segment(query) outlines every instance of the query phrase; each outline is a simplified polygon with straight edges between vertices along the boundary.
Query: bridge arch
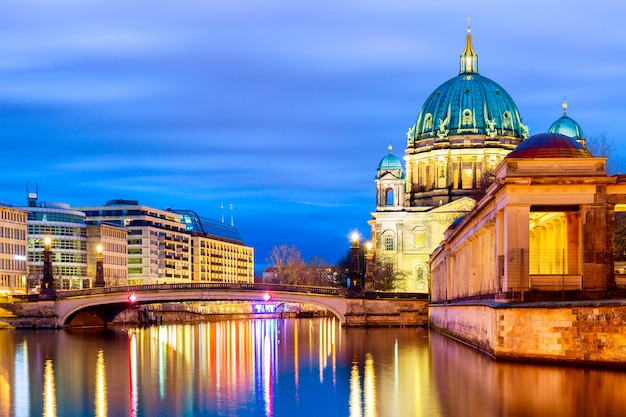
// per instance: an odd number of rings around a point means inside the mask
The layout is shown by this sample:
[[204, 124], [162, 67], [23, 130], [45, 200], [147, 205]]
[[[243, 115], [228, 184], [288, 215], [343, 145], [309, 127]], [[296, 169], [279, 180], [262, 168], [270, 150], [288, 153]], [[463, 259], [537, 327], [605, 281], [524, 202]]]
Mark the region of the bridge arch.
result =
[[[270, 294], [272, 301], [315, 305], [328, 311], [338, 318], [341, 323], [345, 323], [347, 308], [347, 300], [335, 294], [319, 294], [307, 292], [287, 291], [276, 288], [272, 289], [267, 286], [263, 288], [232, 288], [232, 284], [227, 285], [223, 288], [197, 288], [198, 284], [162, 284], [154, 285], [85, 290], [64, 293], [62, 298], [56, 300], [57, 323], [59, 328], [69, 326], [74, 321], [78, 319], [79, 324], [86, 320], [103, 325], [110, 321], [123, 310], [130, 308], [134, 305], [158, 303], [165, 303], [189, 301], [262, 301], [266, 292]], [[129, 300], [130, 294], [135, 294], [137, 300], [133, 303]]]

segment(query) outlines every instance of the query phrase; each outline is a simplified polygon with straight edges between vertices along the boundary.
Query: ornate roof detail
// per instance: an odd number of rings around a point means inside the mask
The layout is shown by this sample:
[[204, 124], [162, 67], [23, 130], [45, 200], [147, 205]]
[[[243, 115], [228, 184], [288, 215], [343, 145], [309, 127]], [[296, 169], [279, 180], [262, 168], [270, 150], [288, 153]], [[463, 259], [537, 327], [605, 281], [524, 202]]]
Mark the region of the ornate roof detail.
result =
[[460, 58], [460, 70], [459, 74], [470, 73], [474, 73], [478, 74], [477, 55], [473, 48], [470, 24], [470, 19], [468, 16], [468, 25], [466, 39], [466, 45], [464, 50]]
[[528, 138], [529, 127], [524, 125], [516, 105], [508, 93], [497, 83], [479, 74], [477, 64], [477, 55], [473, 48], [471, 30], [468, 25], [465, 48], [462, 55], [459, 75], [441, 84], [426, 100], [413, 127], [407, 132], [409, 146], [419, 147], [418, 141], [432, 138], [438, 141], [443, 141], [452, 136], [467, 135], [484, 135], [486, 139], [495, 140], [499, 137], [522, 139]]
[[389, 154], [382, 158], [378, 166], [377, 171], [376, 179], [379, 179], [383, 177], [387, 174], [391, 174], [394, 177], [398, 179], [405, 179], [405, 174], [404, 169], [400, 160], [394, 155], [391, 152], [393, 148], [389, 144], [388, 151], [389, 149]]
[[554, 122], [549, 128], [549, 132], [561, 134], [569, 137], [578, 141], [585, 141], [585, 136], [583, 131], [579, 124], [573, 119], [567, 116], [566, 113], [568, 105], [564, 98], [562, 106], [563, 110], [563, 116]]
[[556, 133], [541, 133], [533, 136], [519, 144], [514, 151], [507, 155], [507, 158], [583, 158], [592, 157], [591, 153], [575, 140], [567, 136]]

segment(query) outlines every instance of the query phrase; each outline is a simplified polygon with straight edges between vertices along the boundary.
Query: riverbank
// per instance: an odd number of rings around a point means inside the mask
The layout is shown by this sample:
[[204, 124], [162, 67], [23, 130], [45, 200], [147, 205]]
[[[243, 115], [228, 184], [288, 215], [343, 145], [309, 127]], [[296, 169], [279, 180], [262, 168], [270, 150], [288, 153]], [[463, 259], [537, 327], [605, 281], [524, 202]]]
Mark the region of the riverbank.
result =
[[626, 300], [603, 300], [596, 301], [529, 302], [525, 303], [477, 301], [446, 304], [430, 304], [429, 309], [429, 322], [432, 329], [461, 341], [497, 359], [626, 367]]

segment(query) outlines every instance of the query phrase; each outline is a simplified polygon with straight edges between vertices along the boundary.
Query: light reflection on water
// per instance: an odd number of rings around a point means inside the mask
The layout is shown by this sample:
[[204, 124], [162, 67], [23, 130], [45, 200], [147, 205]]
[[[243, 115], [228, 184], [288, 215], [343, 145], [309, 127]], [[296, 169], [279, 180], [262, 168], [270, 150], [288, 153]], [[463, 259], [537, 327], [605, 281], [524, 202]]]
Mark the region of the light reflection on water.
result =
[[0, 331], [0, 416], [7, 416], [199, 416], [278, 417], [282, 416], [367, 417], [406, 416], [444, 417], [451, 416], [621, 416], [626, 408], [626, 373], [605, 370], [495, 362], [473, 350], [435, 333], [413, 328], [342, 329], [336, 320], [326, 318], [305, 320], [248, 320], [190, 325], [167, 325], [138, 329], [114, 329], [105, 333], [52, 331]]

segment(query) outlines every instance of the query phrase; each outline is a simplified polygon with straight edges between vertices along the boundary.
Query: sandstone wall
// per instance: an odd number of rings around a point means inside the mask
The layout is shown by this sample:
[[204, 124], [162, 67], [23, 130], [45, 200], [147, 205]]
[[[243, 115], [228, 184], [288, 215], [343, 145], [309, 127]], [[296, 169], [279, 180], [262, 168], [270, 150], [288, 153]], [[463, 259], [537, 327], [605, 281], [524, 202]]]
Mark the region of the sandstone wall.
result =
[[430, 325], [435, 329], [472, 345], [498, 358], [601, 364], [626, 364], [626, 303], [617, 302], [592, 304], [581, 302], [575, 303], [557, 303], [553, 306], [548, 306], [543, 303], [534, 305], [522, 304], [515, 306], [508, 304], [472, 304], [440, 306], [432, 305], [429, 311]]

